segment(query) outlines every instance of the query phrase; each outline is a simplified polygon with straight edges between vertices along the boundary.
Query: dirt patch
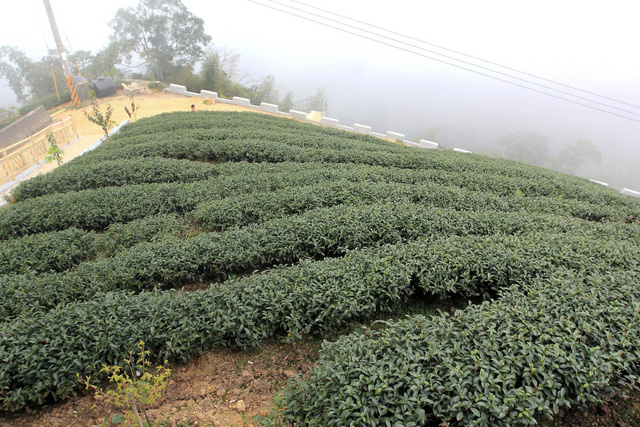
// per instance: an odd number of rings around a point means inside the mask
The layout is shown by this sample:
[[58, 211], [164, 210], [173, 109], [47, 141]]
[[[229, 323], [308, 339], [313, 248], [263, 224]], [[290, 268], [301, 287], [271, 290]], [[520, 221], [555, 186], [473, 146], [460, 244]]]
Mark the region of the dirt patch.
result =
[[581, 407], [572, 408], [563, 411], [551, 421], [547, 420], [538, 420], [541, 427], [609, 427], [631, 427], [640, 426], [640, 391], [634, 391], [627, 395], [623, 396], [617, 395], [604, 402]]
[[[171, 365], [172, 375], [160, 401], [153, 407], [147, 409], [147, 414], [153, 425], [172, 426], [256, 426], [255, 417], [262, 411], [271, 411], [273, 397], [281, 389], [288, 378], [300, 373], [305, 373], [317, 358], [321, 342], [312, 338], [299, 343], [282, 344], [272, 340], [255, 349], [244, 351], [222, 348], [208, 352], [186, 365]], [[0, 427], [48, 426], [52, 427], [81, 426], [112, 426], [111, 419], [118, 414], [122, 414], [122, 410], [95, 399], [93, 395], [86, 392], [79, 396], [57, 404], [0, 415]]]
[[[140, 119], [157, 115], [163, 113], [171, 112], [190, 111], [191, 104], [196, 106], [196, 111], [249, 111], [258, 112], [260, 111], [236, 105], [219, 102], [211, 103], [204, 103], [205, 99], [197, 97], [188, 97], [168, 92], [157, 92], [149, 94], [136, 95], [134, 99], [137, 107], [137, 118]], [[90, 112], [90, 106], [87, 101], [80, 109], [63, 110], [53, 114], [53, 117], [63, 118], [71, 115], [80, 135], [95, 134], [101, 134], [100, 129], [85, 117], [83, 110]], [[98, 105], [111, 105], [113, 109], [112, 119], [117, 123], [130, 119], [123, 107], [131, 108], [131, 102], [129, 96], [122, 94], [120, 90], [115, 96], [98, 99]]]
[[[206, 99], [197, 97], [190, 97], [162, 91], [155, 91], [149, 94], [136, 95], [134, 99], [137, 110], [137, 120], [168, 112], [191, 111], [191, 105], [195, 105], [195, 111], [248, 111], [266, 114], [272, 114], [262, 111], [237, 105], [211, 101]], [[69, 145], [63, 146], [63, 164], [78, 156], [95, 143], [103, 136], [101, 129], [86, 118], [84, 111], [91, 112], [91, 107], [89, 101], [85, 101], [81, 107], [77, 108], [68, 103], [48, 112], [55, 122], [71, 117], [79, 138], [73, 140]], [[107, 104], [113, 108], [112, 119], [117, 125], [130, 119], [124, 108], [128, 107], [131, 111], [131, 99], [120, 90], [114, 96], [98, 99], [98, 104], [103, 111]], [[57, 167], [56, 162], [48, 163], [41, 162], [40, 166], [30, 174], [21, 179], [25, 180], [50, 171]], [[9, 192], [10, 188], [6, 188], [0, 195], [0, 200]]]

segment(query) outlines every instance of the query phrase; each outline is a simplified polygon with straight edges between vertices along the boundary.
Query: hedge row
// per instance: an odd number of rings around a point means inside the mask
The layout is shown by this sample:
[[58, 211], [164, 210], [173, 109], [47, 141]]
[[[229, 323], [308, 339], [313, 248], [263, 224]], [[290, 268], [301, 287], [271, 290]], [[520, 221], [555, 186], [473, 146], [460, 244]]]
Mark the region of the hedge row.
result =
[[114, 143], [120, 145], [128, 144], [138, 138], [149, 138], [160, 139], [168, 134], [181, 136], [194, 130], [207, 132], [203, 135], [216, 135], [215, 139], [242, 138], [256, 138], [263, 134], [269, 135], [264, 139], [293, 140], [293, 144], [302, 143], [309, 144], [306, 137], [315, 142], [320, 136], [322, 144], [328, 141], [358, 141], [363, 146], [394, 147], [387, 142], [371, 136], [324, 127], [313, 126], [295, 121], [249, 112], [224, 112], [212, 114], [206, 113], [194, 115], [176, 113], [160, 115], [139, 120], [135, 126], [128, 126], [122, 129], [114, 139]]
[[290, 186], [303, 185], [321, 180], [336, 178], [356, 180], [373, 179], [375, 171], [360, 171], [353, 165], [336, 165], [332, 167], [321, 164], [310, 164], [306, 167], [297, 167], [288, 163], [284, 168], [275, 168], [268, 165], [252, 165], [245, 163], [237, 165], [220, 165], [224, 175], [209, 181], [190, 183], [147, 184], [80, 191], [41, 197], [8, 206], [0, 211], [0, 240], [26, 235], [75, 227], [90, 230], [101, 230], [114, 223], [126, 222], [158, 214], [190, 211], [202, 201], [236, 194], [241, 194], [278, 189]]
[[71, 163], [55, 169], [48, 173], [22, 182], [11, 191], [10, 198], [12, 203], [45, 195], [106, 187], [150, 183], [179, 182], [188, 182], [205, 180], [218, 174], [213, 164], [163, 158], [158, 157], [145, 159], [121, 159], [108, 161], [87, 165]]
[[[263, 191], [272, 191], [288, 187], [329, 182], [340, 179], [354, 182], [371, 181], [383, 181], [412, 183], [416, 184], [434, 177], [433, 171], [412, 171], [393, 169], [383, 172], [383, 168], [352, 165], [342, 165], [330, 167], [321, 163], [310, 163], [308, 168], [287, 164], [280, 167], [250, 166], [244, 163], [239, 166], [220, 168], [221, 175], [212, 180], [190, 183], [144, 184], [132, 186], [113, 187], [46, 196], [11, 205], [0, 211], [0, 239], [75, 227], [87, 230], [102, 230], [114, 223], [126, 222], [152, 215], [177, 212], [182, 213], [190, 211], [203, 201]], [[638, 206], [620, 196], [595, 203], [577, 198], [565, 200], [549, 198], [538, 202], [535, 197], [523, 197], [521, 201], [508, 202], [505, 209], [509, 210], [523, 206], [546, 212], [557, 212], [568, 211], [581, 218], [596, 220], [621, 220], [638, 215]], [[481, 190], [502, 197], [507, 193], [512, 200], [519, 189], [518, 182], [508, 178], [471, 176], [462, 191], [453, 187], [438, 190], [440, 195], [450, 192], [453, 200], [470, 193], [465, 190]], [[546, 193], [552, 190], [544, 191], [544, 185], [540, 184], [537, 192]], [[496, 205], [506, 205], [496, 200]]]
[[341, 256], [353, 249], [412, 239], [427, 235], [510, 234], [526, 233], [539, 230], [561, 232], [578, 229], [589, 230], [579, 221], [550, 215], [530, 215], [525, 218], [519, 213], [477, 212], [456, 211], [404, 202], [357, 206], [341, 206], [314, 210], [298, 215], [216, 233], [203, 233], [190, 238], [180, 239], [169, 236], [152, 243], [141, 243], [110, 258], [82, 263], [75, 269], [65, 273], [52, 273], [34, 277], [14, 275], [0, 277], [0, 317], [8, 319], [24, 313], [51, 308], [71, 301], [91, 298], [98, 293], [121, 289], [146, 290], [162, 287], [174, 287], [204, 279], [223, 280], [232, 274], [247, 273], [273, 265], [293, 263], [301, 259]]
[[0, 247], [0, 274], [35, 272], [63, 271], [95, 256], [93, 245], [95, 236], [91, 233], [74, 228], [70, 228], [65, 230], [42, 234], [38, 234], [10, 240], [3, 243]]
[[208, 196], [206, 192], [208, 187], [205, 181], [192, 183], [145, 184], [129, 186], [113, 187], [45, 196], [10, 205], [0, 211], [0, 239], [4, 240], [31, 234], [60, 230], [72, 227], [88, 230], [105, 230], [110, 224], [127, 222], [153, 215], [185, 212], [193, 209], [203, 198]]
[[[76, 374], [98, 377], [101, 364], [114, 364], [142, 338], [155, 359], [187, 359], [215, 345], [252, 347], [267, 337], [282, 333], [294, 338], [308, 332], [339, 327], [349, 320], [365, 318], [375, 312], [388, 309], [392, 304], [409, 296], [419, 287], [432, 294], [455, 292], [478, 294], [515, 283], [522, 285], [537, 277], [551, 274], [558, 265], [581, 268], [595, 255], [602, 260], [598, 265], [588, 267], [591, 272], [629, 267], [628, 260], [619, 259], [619, 242], [602, 242], [594, 246], [588, 239], [576, 237], [566, 240], [564, 235], [551, 236], [552, 245], [548, 248], [547, 235], [454, 237], [352, 251], [344, 257], [319, 261], [305, 261], [296, 266], [276, 269], [214, 286], [208, 290], [189, 293], [162, 292], [134, 294], [125, 291], [102, 294], [93, 300], [73, 303], [38, 316], [25, 316], [0, 325], [0, 402], [0, 410], [13, 410], [29, 404], [41, 404], [47, 399], [66, 398], [78, 385]], [[470, 252], [479, 255], [477, 263], [461, 263], [454, 268], [449, 265]], [[430, 345], [439, 342], [437, 335], [422, 334]], [[561, 338], [571, 342], [571, 331], [560, 328]], [[420, 369], [407, 378], [421, 378]], [[342, 396], [344, 391], [337, 390], [335, 396]], [[508, 298], [508, 305], [515, 304], [514, 299]], [[523, 335], [516, 327], [512, 333]], [[410, 351], [412, 343], [403, 342]], [[294, 412], [298, 403], [292, 402]]]
[[183, 217], [176, 214], [161, 214], [159, 215], [149, 216], [122, 224], [118, 223], [111, 224], [104, 232], [97, 234], [94, 242], [92, 246], [95, 253], [102, 257], [112, 257], [125, 250], [132, 247], [138, 243], [162, 241], [166, 236], [171, 236], [183, 238], [190, 234], [192, 230], [190, 225]]
[[[627, 217], [617, 208], [576, 201], [560, 201], [550, 198], [498, 197], [494, 195], [435, 185], [414, 185], [390, 183], [358, 182], [340, 180], [327, 183], [226, 198], [200, 204], [188, 217], [207, 230], [221, 230], [234, 226], [242, 226], [292, 214], [300, 213], [317, 207], [350, 204], [356, 204], [405, 200], [458, 210], [490, 209], [507, 212], [533, 212], [558, 214], [567, 211], [577, 217], [594, 220], [623, 220]], [[139, 242], [149, 241], [159, 234], [183, 235], [189, 230], [186, 221], [174, 215], [153, 216], [125, 224], [112, 224], [105, 233], [97, 234], [72, 228], [65, 231], [30, 235], [8, 241], [0, 251], [0, 274], [57, 271], [67, 270], [82, 262], [99, 256], [108, 257]]]
[[[175, 143], [185, 143], [215, 141], [219, 142], [252, 140], [266, 143], [284, 143], [294, 148], [345, 150], [354, 149], [381, 152], [392, 152], [422, 159], [426, 167], [441, 169], [466, 169], [470, 166], [488, 171], [503, 168], [502, 175], [521, 176], [533, 172], [537, 175], [541, 173], [532, 167], [515, 162], [491, 159], [480, 156], [467, 156], [463, 157], [432, 151], [428, 153], [384, 141], [370, 136], [323, 127], [316, 127], [286, 119], [254, 113], [244, 113], [224, 113], [192, 115], [177, 113], [162, 115], [141, 120], [133, 126], [127, 126], [114, 138], [113, 143], [99, 148], [95, 153], [117, 152], [122, 149], [150, 142], [163, 141], [157, 144], [160, 148], [164, 142]], [[554, 174], [547, 171], [548, 176]]]
[[358, 149], [333, 150], [326, 148], [309, 148], [296, 146], [286, 142], [265, 141], [260, 139], [214, 139], [184, 139], [168, 136], [160, 142], [155, 140], [120, 146], [114, 145], [81, 160], [87, 162], [99, 162], [112, 159], [156, 156], [205, 161], [228, 162], [266, 162], [271, 163], [292, 162], [301, 163], [314, 162], [337, 163], [352, 163], [364, 166], [377, 166], [424, 171], [431, 171], [434, 178], [446, 185], [454, 185], [477, 190], [490, 191], [500, 194], [513, 194], [519, 190], [526, 196], [560, 196], [595, 203], [625, 206], [631, 204], [614, 190], [581, 179], [510, 161], [479, 156], [454, 156], [450, 153], [430, 151], [426, 153], [419, 150], [399, 147], [399, 152], [383, 152]]
[[[355, 182], [348, 180], [337, 180], [301, 187], [288, 187], [281, 190], [256, 193], [203, 202], [193, 211], [189, 213], [188, 217], [206, 230], [222, 230], [238, 225], [242, 226], [296, 214], [317, 208], [336, 206], [379, 203], [387, 203], [393, 201], [404, 201], [419, 202], [439, 207], [459, 210], [468, 209], [495, 209], [507, 205], [499, 197], [471, 192], [459, 189], [432, 185], [406, 184], [378, 182]], [[516, 210], [507, 208], [503, 210]]]
[[513, 196], [499, 196], [489, 193], [471, 191], [466, 189], [435, 184], [409, 184], [378, 182], [356, 182], [345, 180], [335, 180], [312, 185], [224, 198], [201, 203], [187, 216], [205, 230], [223, 230], [232, 226], [251, 224], [298, 213], [315, 208], [329, 206], [407, 200], [455, 210], [491, 210], [507, 212], [562, 214], [592, 221], [614, 221], [623, 222], [628, 219], [632, 211], [616, 207], [573, 200], [564, 201], [549, 197], [528, 198]]
[[104, 233], [99, 234], [73, 228], [60, 231], [30, 235], [5, 241], [0, 249], [0, 274], [44, 273], [52, 271], [61, 272], [75, 267], [80, 263], [98, 257], [112, 257], [123, 250], [133, 246], [138, 243], [157, 240], [166, 235], [183, 236], [190, 232], [190, 227], [184, 219], [175, 215], [170, 214], [147, 217], [124, 224], [111, 224]]
[[36, 100], [31, 101], [19, 108], [19, 113], [21, 117], [41, 106], [48, 110], [52, 109], [67, 102], [71, 101], [71, 97], [68, 91], [67, 92], [63, 92], [61, 96], [54, 94], [49, 95]]
[[415, 317], [395, 323], [389, 321], [386, 328], [364, 334], [343, 336], [336, 343], [324, 345], [321, 358], [306, 378], [299, 378], [289, 383], [282, 395], [280, 418], [287, 422], [302, 425], [418, 425], [422, 424], [500, 426], [537, 423], [535, 417], [556, 415], [560, 408], [597, 400], [621, 386], [636, 384], [640, 358], [640, 324], [637, 320], [640, 307], [640, 273], [636, 270], [582, 276], [572, 273], [558, 274], [549, 279], [535, 281], [525, 289], [514, 286], [501, 291], [499, 299], [456, 312], [454, 316]]
[[616, 194], [610, 189], [600, 188], [596, 185], [574, 177], [564, 176], [548, 170], [533, 167], [522, 163], [476, 155], [470, 156], [461, 156], [439, 150], [418, 150], [414, 148], [402, 147], [370, 136], [324, 127], [312, 126], [286, 119], [254, 113], [242, 113], [231, 112], [224, 113], [193, 115], [186, 113], [169, 114], [146, 119], [124, 129], [111, 146], [105, 148], [116, 152], [123, 148], [140, 143], [155, 141], [173, 141], [172, 144], [194, 140], [203, 141], [244, 140], [284, 143], [291, 146], [306, 148], [325, 149], [329, 148], [339, 150], [346, 148], [394, 152], [405, 156], [419, 159], [425, 169], [447, 170], [460, 173], [475, 172], [539, 180], [542, 176], [546, 180], [556, 181], [560, 180], [590, 186], [596, 193], [602, 191]]

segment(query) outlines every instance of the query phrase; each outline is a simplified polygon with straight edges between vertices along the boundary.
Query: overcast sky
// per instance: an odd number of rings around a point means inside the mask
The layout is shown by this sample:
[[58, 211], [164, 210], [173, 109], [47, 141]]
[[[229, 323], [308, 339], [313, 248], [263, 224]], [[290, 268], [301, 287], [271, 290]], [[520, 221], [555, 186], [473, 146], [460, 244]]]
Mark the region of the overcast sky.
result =
[[[359, 31], [361, 35], [384, 42], [379, 43], [280, 12], [248, 0], [182, 0], [188, 9], [205, 20], [205, 29], [216, 45], [232, 49], [241, 55], [240, 68], [258, 78], [273, 74], [283, 94], [294, 90], [296, 100], [313, 94], [316, 87], [325, 86], [330, 104], [330, 114], [349, 126], [355, 122], [373, 125], [376, 131], [394, 130], [410, 135], [440, 124], [442, 139], [466, 138], [469, 145], [493, 138], [498, 134], [528, 128], [551, 134], [556, 130], [562, 143], [591, 138], [601, 145], [603, 137], [615, 135], [609, 143], [612, 147], [624, 144], [640, 152], [640, 124], [519, 87], [524, 86], [640, 120], [640, 108], [594, 96], [522, 74], [517, 77], [587, 98], [583, 100], [509, 77], [517, 74], [511, 70], [501, 69], [507, 76], [448, 59], [410, 45], [421, 47], [495, 69], [493, 65], [434, 47], [439, 46], [634, 105], [640, 105], [640, 57], [636, 50], [640, 34], [634, 2], [627, 0], [592, 1], [588, 0], [546, 0], [526, 1], [504, 0], [458, 0], [436, 1], [395, 0], [388, 2], [326, 0], [322, 2], [300, 1], [414, 38], [408, 39], [388, 32], [386, 36], [402, 40], [404, 44]], [[138, 2], [122, 0], [99, 1], [50, 0], [64, 42], [70, 50], [90, 50], [95, 53], [107, 45], [111, 31], [108, 24], [120, 7], [135, 6]], [[42, 0], [21, 0], [11, 3], [11, 11], [0, 14], [0, 44], [18, 47], [34, 60], [39, 60], [54, 43]], [[12, 98], [6, 89], [0, 91], [0, 106], [5, 106]], [[302, 14], [268, 0], [255, 0], [260, 3]], [[277, 0], [286, 5], [304, 9], [296, 0]], [[478, 74], [489, 74], [516, 84], [510, 84]], [[340, 20], [337, 16], [306, 8], [312, 12]], [[592, 100], [611, 105], [620, 109], [594, 104]], [[351, 104], [359, 100], [360, 115]], [[455, 63], [456, 67], [424, 56]], [[381, 29], [369, 27], [369, 31], [383, 33]], [[458, 67], [472, 68], [476, 74]], [[417, 39], [433, 45], [419, 44]]]
[[[602, 2], [579, 0], [547, 0], [525, 1], [501, 0], [457, 0], [417, 2], [413, 0], [395, 0], [391, 2], [325, 0], [321, 3], [309, 2], [321, 8], [471, 55], [552, 79], [581, 87], [609, 90], [617, 97], [620, 87], [627, 88], [626, 83], [637, 83], [640, 70], [640, 57], [637, 53], [637, 42], [640, 38], [640, 28], [633, 2], [617, 0]], [[454, 68], [282, 13], [246, 0], [183, 0], [184, 4], [195, 14], [204, 19], [206, 31], [213, 37], [214, 43], [234, 49], [244, 56], [255, 55], [289, 63], [299, 62], [304, 66], [328, 60], [337, 61], [348, 58], [376, 67], [415, 67], [450, 71]], [[107, 45], [112, 30], [107, 26], [119, 7], [134, 6], [137, 2], [122, 0], [100, 1], [50, 0], [64, 41], [71, 50], [90, 50], [94, 53]], [[54, 43], [42, 0], [19, 0], [11, 3], [11, 8], [0, 15], [0, 44], [18, 47], [35, 60], [40, 59]], [[291, 0], [279, 0], [291, 6], [302, 7]], [[256, 1], [276, 7], [283, 7], [266, 0]]]

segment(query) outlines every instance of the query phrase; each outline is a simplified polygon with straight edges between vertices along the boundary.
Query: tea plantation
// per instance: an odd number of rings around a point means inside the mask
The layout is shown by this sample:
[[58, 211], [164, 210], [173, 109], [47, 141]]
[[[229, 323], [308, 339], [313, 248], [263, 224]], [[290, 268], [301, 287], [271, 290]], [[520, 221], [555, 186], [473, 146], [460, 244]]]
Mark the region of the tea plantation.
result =
[[[76, 375], [100, 379], [100, 366], [115, 364], [142, 339], [155, 360], [189, 360], [217, 345], [250, 348], [273, 336], [295, 341], [308, 334], [335, 333], [349, 324], [389, 315], [395, 319], [324, 344], [318, 365], [306, 375], [289, 382], [278, 398], [279, 412], [261, 422], [297, 425], [527, 425], [567, 407], [601, 399], [638, 382], [640, 359], [640, 201], [588, 181], [515, 162], [447, 151], [409, 148], [367, 136], [255, 113], [169, 113], [126, 125], [113, 141], [48, 173], [20, 184], [11, 194], [11, 203], [0, 211], [0, 411], [11, 411], [70, 397], [81, 385]], [[415, 298], [435, 300], [444, 296], [476, 301], [454, 313], [398, 318], [391, 310]], [[181, 288], [195, 283], [201, 290], [186, 292]]]

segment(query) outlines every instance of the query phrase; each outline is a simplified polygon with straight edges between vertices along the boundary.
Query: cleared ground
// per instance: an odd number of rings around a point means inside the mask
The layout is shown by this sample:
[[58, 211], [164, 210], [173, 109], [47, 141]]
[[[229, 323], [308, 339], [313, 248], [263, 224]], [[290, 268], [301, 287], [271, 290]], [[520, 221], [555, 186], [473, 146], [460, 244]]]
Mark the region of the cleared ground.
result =
[[[222, 103], [204, 104], [205, 99], [196, 97], [187, 97], [167, 92], [158, 92], [135, 96], [134, 101], [137, 108], [137, 119], [154, 116], [163, 113], [181, 111], [190, 111], [191, 105], [195, 105], [196, 111], [258, 111], [244, 107]], [[78, 132], [79, 138], [74, 140], [68, 145], [64, 146], [63, 163], [67, 162], [80, 155], [99, 140], [103, 135], [99, 127], [86, 118], [84, 111], [92, 112], [88, 100], [82, 108], [75, 108], [65, 105], [61, 108], [48, 112], [55, 121], [71, 116]], [[113, 109], [112, 119], [118, 124], [129, 118], [124, 108], [131, 110], [131, 98], [127, 95], [123, 95], [120, 90], [116, 95], [97, 100], [102, 111], [110, 104]], [[27, 179], [50, 171], [57, 167], [56, 162], [44, 163], [36, 170], [23, 179]], [[4, 196], [5, 193], [0, 193], [0, 200]]]

